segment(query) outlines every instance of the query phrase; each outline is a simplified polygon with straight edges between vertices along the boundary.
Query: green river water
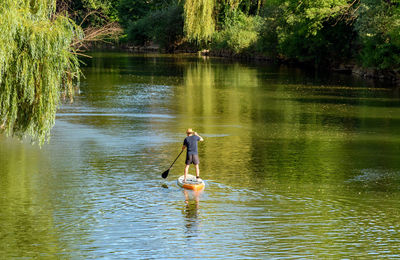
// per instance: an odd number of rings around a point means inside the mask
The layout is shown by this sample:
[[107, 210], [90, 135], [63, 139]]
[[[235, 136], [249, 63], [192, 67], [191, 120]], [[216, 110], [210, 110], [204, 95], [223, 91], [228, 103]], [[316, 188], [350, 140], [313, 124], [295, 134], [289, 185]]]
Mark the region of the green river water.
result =
[[[357, 259], [400, 258], [400, 107], [399, 90], [385, 83], [374, 83], [347, 75], [315, 73], [289, 67], [186, 56], [173, 56], [153, 54], [92, 53], [93, 59], [86, 60], [80, 90], [72, 104], [65, 103], [59, 110], [50, 143], [41, 147], [0, 135], [0, 259], [186, 259], [194, 257], [205, 259], [311, 259]], [[176, 186], [176, 179], [183, 173], [184, 156], [180, 157], [165, 180], [160, 177], [180, 152], [185, 132], [190, 126], [206, 139], [199, 146], [201, 176], [206, 182], [205, 190], [199, 193], [187, 192]]]

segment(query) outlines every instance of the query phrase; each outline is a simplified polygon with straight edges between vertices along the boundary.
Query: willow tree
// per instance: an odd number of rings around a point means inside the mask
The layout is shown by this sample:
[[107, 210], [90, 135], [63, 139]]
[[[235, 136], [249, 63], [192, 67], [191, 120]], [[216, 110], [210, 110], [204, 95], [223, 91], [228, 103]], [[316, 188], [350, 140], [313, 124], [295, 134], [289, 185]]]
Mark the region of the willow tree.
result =
[[214, 10], [215, 0], [186, 0], [184, 6], [184, 30], [188, 40], [193, 41], [200, 43], [210, 40], [213, 33], [215, 29], [215, 23], [213, 15]]
[[28, 136], [35, 142], [42, 144], [49, 139], [49, 133], [55, 122], [55, 115], [60, 103], [60, 95], [65, 94], [72, 96], [74, 80], [79, 79], [79, 66], [77, 57], [71, 47], [74, 40], [83, 36], [81, 30], [66, 16], [55, 13], [56, 0], [0, 0], [0, 122], [1, 132], [21, 138]]

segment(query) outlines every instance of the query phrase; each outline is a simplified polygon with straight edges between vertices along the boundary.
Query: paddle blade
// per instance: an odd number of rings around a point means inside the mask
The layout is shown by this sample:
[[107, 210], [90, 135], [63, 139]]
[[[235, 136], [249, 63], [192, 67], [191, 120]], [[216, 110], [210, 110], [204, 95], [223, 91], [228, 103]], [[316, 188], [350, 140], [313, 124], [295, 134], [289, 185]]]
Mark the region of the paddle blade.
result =
[[169, 173], [169, 169], [167, 170], [164, 172], [163, 172], [161, 176], [163, 177], [161, 178], [167, 178], [167, 177]]

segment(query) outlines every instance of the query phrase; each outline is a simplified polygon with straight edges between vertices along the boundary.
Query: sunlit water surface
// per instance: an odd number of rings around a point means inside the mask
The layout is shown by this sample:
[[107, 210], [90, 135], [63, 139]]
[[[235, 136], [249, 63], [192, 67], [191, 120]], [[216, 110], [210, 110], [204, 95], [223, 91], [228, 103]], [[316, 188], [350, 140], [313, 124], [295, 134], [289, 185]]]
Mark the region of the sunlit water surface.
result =
[[[400, 105], [398, 90], [387, 84], [376, 84], [349, 76], [336, 74], [326, 75], [287, 67], [184, 56], [140, 55], [121, 53], [93, 53], [93, 59], [87, 60], [80, 91], [73, 104], [66, 103], [59, 110], [50, 143], [41, 148], [0, 135], [0, 258], [132, 259], [197, 258], [265, 259], [273, 258], [400, 258]], [[206, 139], [200, 146], [201, 174], [206, 183], [206, 189], [198, 194], [184, 191], [176, 185], [176, 179], [183, 173], [184, 157], [179, 158], [166, 181], [160, 177], [179, 153], [188, 126], [193, 128]]]

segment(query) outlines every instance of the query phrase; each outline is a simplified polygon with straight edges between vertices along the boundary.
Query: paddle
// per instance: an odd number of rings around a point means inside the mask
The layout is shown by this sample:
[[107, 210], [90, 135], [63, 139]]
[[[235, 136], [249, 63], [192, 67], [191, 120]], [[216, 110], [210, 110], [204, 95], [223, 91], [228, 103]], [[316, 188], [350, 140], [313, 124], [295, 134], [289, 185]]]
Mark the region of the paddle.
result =
[[161, 178], [167, 178], [167, 177], [169, 173], [169, 171], [172, 167], [173, 165], [182, 153], [184, 150], [182, 150], [174, 161], [168, 169], [169, 170], [164, 171], [166, 172], [163, 172], [161, 176], [163, 177]]

